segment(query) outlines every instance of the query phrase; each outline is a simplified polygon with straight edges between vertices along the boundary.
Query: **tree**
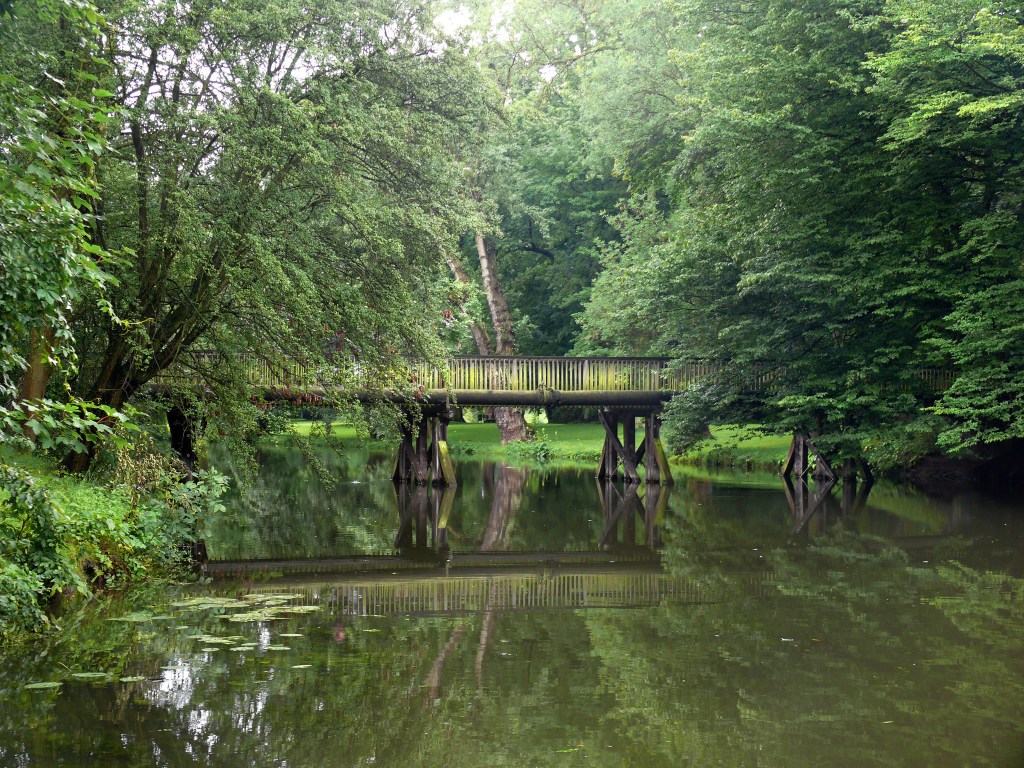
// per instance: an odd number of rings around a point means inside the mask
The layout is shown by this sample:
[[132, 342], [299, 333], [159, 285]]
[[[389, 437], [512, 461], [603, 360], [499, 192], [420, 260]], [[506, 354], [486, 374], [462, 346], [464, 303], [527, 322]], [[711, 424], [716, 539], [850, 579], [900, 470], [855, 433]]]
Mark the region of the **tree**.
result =
[[321, 360], [333, 353], [355, 357], [366, 372], [402, 369], [404, 355], [437, 359], [441, 290], [437, 245], [461, 230], [470, 209], [449, 141], [478, 119], [477, 77], [459, 53], [442, 44], [427, 22], [431, 10], [383, 0], [356, 6], [340, 0], [312, 5], [295, 0], [229, 6], [199, 0], [184, 4], [120, 3], [109, 11], [118, 34], [110, 43], [111, 85], [124, 115], [114, 142], [117, 156], [101, 168], [103, 214], [92, 235], [101, 246], [131, 250], [133, 256], [111, 267], [120, 285], [110, 298], [123, 324], [112, 324], [86, 310], [78, 318], [93, 331], [80, 343], [84, 366], [74, 385], [86, 398], [117, 407], [196, 346], [222, 353], [206, 384], [238, 400], [238, 353], [254, 353], [271, 360], [292, 355]]
[[94, 174], [96, 156], [105, 148], [106, 92], [99, 87], [96, 61], [102, 21], [91, 2], [27, 2], [0, 9], [0, 41], [5, 51], [5, 71], [0, 74], [0, 246], [0, 403], [0, 420], [9, 421], [18, 414], [9, 407], [16, 399], [40, 409], [52, 366], [73, 372], [77, 363], [69, 309], [87, 287], [101, 293], [106, 278], [98, 263], [105, 253], [88, 239], [97, 192]]
[[[1019, 23], [1016, 11], [985, 12], [979, 4], [940, 6], [928, 2], [850, 4], [819, 0], [798, 3], [723, 4], [693, 0], [656, 13], [677, 42], [672, 49], [645, 48], [619, 77], [639, 87], [643, 74], [655, 73], [647, 89], [668, 97], [639, 101], [656, 115], [649, 127], [617, 115], [637, 112], [627, 90], [594, 107], [589, 122], [615, 156], [618, 171], [631, 180], [635, 199], [619, 216], [622, 243], [609, 245], [584, 321], [579, 349], [602, 347], [730, 362], [722, 378], [681, 398], [671, 412], [677, 436], [701, 434], [694, 421], [745, 420], [776, 430], [802, 429], [820, 433], [819, 445], [843, 456], [870, 448], [879, 459], [927, 449], [942, 428], [947, 448], [1019, 434], [1014, 407], [1019, 362], [1007, 347], [984, 364], [984, 336], [1015, 331], [1012, 306], [1017, 295], [1019, 218], [1012, 213], [1017, 196]], [[958, 364], [957, 381], [941, 401], [920, 371]], [[764, 398], [749, 395], [749, 380], [768, 370], [773, 386]], [[642, 316], [647, 333], [629, 334]], [[933, 413], [951, 417], [945, 428]]]

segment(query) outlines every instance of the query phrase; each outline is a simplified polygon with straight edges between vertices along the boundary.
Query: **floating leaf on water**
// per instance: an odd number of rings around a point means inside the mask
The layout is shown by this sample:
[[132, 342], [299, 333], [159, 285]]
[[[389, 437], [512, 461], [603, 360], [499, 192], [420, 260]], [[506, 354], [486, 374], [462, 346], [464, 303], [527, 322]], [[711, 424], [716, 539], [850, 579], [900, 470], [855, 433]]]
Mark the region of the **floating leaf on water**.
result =
[[209, 645], [213, 644], [222, 645], [229, 645], [234, 644], [235, 640], [231, 638], [206, 635], [194, 635], [189, 638]]
[[144, 676], [127, 676], [119, 678], [119, 682], [125, 683], [129, 683], [142, 682], [148, 679]]
[[377, 628], [365, 628], [360, 631], [364, 632], [373, 633], [378, 633], [382, 631], [381, 629]]
[[172, 603], [172, 607], [189, 608], [203, 610], [221, 608], [225, 609], [230, 608], [238, 608], [249, 607], [249, 603], [233, 598], [209, 596], [202, 596], [179, 601]]
[[287, 638], [294, 638], [303, 637], [304, 635], [300, 633], [280, 633], [278, 637]]
[[221, 648], [214, 646], [206, 646], [199, 649], [203, 652], [213, 652], [221, 650]]
[[51, 689], [60, 687], [63, 683], [60, 681], [45, 681], [41, 682], [36, 682], [27, 684], [23, 686], [23, 689], [28, 690]]
[[133, 612], [123, 616], [108, 618], [107, 621], [128, 622], [144, 622], [152, 620], [153, 616], [151, 613], [143, 611], [144, 612]]
[[267, 647], [267, 650], [274, 651], [287, 651], [292, 649], [289, 646], [281, 645], [272, 645]]
[[161, 669], [167, 671], [180, 671], [189, 669], [188, 665], [180, 664], [182, 665], [172, 665], [162, 666]]
[[302, 595], [292, 594], [264, 593], [251, 593], [241, 599], [253, 603], [267, 603], [272, 602], [285, 603], [300, 598]]
[[112, 677], [109, 673], [103, 672], [72, 672], [71, 676], [80, 680], [92, 680]]
[[242, 613], [234, 614], [222, 617], [233, 622], [257, 622], [281, 620], [285, 617], [278, 616], [273, 613], [265, 611], [254, 611]]
[[276, 609], [279, 612], [283, 613], [302, 614], [316, 612], [320, 610], [320, 606], [306, 605], [300, 606], [289, 606]]
[[297, 665], [292, 665], [291, 669], [305, 669], [310, 668], [313, 666], [310, 664], [299, 664]]

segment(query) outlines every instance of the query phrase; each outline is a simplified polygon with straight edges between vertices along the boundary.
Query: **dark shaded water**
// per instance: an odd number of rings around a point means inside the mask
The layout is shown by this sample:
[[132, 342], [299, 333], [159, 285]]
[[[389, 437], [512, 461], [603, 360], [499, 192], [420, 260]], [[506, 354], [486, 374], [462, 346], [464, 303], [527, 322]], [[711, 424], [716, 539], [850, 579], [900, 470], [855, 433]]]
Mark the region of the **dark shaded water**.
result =
[[[0, 695], [0, 766], [217, 766], [592, 766], [865, 766], [1024, 766], [1024, 511], [974, 497], [937, 502], [897, 488], [875, 487], [862, 507], [843, 510], [838, 492], [807, 521], [796, 518], [777, 477], [681, 476], [670, 494], [598, 488], [589, 469], [551, 472], [463, 462], [457, 493], [395, 494], [385, 462], [358, 455], [324, 459], [339, 484], [327, 491], [293, 450], [267, 451], [259, 483], [206, 530], [211, 558], [271, 560], [272, 575], [247, 572], [200, 587], [112, 600], [69, 620], [59, 639], [4, 657]], [[331, 559], [298, 565], [278, 561], [294, 557]], [[59, 680], [57, 689], [24, 687]]]

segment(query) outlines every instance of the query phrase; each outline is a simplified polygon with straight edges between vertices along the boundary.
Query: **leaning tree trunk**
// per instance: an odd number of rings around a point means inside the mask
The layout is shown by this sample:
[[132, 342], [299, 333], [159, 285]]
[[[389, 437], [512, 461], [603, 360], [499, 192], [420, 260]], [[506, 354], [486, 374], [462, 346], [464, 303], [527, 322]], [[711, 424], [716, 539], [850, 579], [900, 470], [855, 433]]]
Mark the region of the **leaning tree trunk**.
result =
[[[498, 279], [494, 246], [478, 233], [475, 236], [476, 248], [480, 262], [484, 288], [496, 337], [494, 353], [498, 355], [511, 355], [515, 353], [515, 341], [509, 308]], [[495, 419], [501, 434], [502, 443], [530, 440], [532, 435], [521, 408], [499, 407], [494, 409]]]

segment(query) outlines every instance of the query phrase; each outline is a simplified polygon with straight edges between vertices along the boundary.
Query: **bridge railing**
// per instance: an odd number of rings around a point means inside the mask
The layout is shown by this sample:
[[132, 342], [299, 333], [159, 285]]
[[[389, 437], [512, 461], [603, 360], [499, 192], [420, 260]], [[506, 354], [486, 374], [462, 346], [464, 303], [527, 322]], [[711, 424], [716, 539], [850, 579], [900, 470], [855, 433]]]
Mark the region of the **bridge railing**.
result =
[[[509, 391], [528, 392], [550, 390], [565, 392], [598, 392], [677, 391], [722, 371], [721, 363], [693, 363], [670, 371], [667, 358], [623, 358], [463, 356], [450, 358], [441, 368], [424, 363], [412, 363], [406, 371], [372, 372], [349, 359], [317, 365], [294, 359], [278, 360], [250, 353], [238, 355], [233, 361], [243, 383], [253, 387], [276, 388], [303, 387], [328, 385], [356, 389], [383, 388], [410, 388], [431, 391]], [[213, 369], [222, 358], [216, 352], [195, 352], [179, 360], [174, 369], [158, 378], [158, 383], [177, 383], [197, 380], [202, 371]]]
[[[315, 364], [296, 359], [276, 359], [247, 352], [233, 359], [236, 374], [250, 387], [272, 389], [331, 387], [353, 391], [406, 390], [468, 392], [540, 392], [549, 390], [568, 393], [680, 392], [701, 383], [713, 382], [730, 373], [727, 362], [690, 362], [669, 367], [668, 358], [632, 357], [553, 357], [459, 356], [450, 358], [445, 366], [436, 367], [426, 363], [410, 363], [406, 369], [380, 372], [347, 359]], [[214, 369], [223, 359], [215, 352], [193, 352], [179, 360], [172, 370], [158, 378], [156, 384], [202, 381], [202, 372]], [[776, 368], [766, 364], [743, 371], [744, 388], [752, 392], [769, 392], [780, 373]], [[914, 372], [928, 390], [942, 391], [952, 383], [956, 373], [950, 369], [922, 368]]]
[[451, 359], [444, 370], [424, 365], [414, 366], [414, 375], [418, 383], [428, 390], [478, 391], [483, 390], [527, 391], [552, 390], [563, 392], [622, 392], [671, 390], [687, 379], [696, 380], [721, 366], [694, 366], [681, 377], [670, 374], [667, 359], [657, 358], [500, 357], [495, 356], [459, 356]]

